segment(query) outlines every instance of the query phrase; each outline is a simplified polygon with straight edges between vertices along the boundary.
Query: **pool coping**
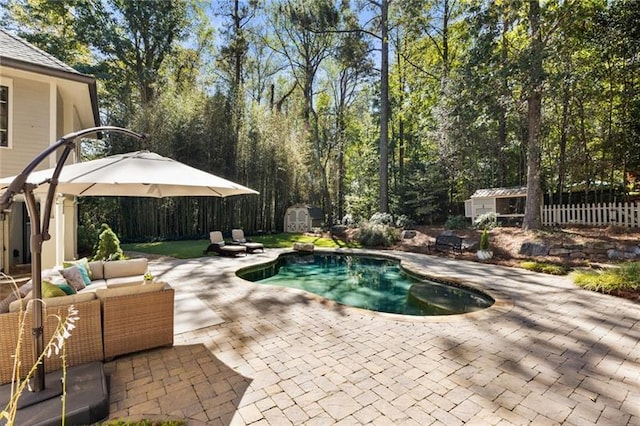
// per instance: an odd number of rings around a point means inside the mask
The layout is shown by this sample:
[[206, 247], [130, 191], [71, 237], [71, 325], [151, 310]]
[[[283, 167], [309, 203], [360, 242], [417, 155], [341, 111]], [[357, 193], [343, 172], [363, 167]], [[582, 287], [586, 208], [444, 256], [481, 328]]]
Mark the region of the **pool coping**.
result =
[[[492, 287], [488, 287], [480, 281], [464, 280], [444, 275], [438, 275], [427, 271], [418, 264], [402, 257], [402, 252], [347, 248], [333, 248], [315, 247], [314, 253], [330, 254], [331, 253], [342, 254], [365, 255], [385, 258], [398, 261], [401, 268], [410, 273], [426, 279], [431, 279], [470, 289], [487, 295], [493, 299], [494, 303], [489, 307], [469, 313], [444, 315], [407, 315], [374, 311], [343, 304], [305, 290], [288, 287], [277, 286], [278, 291], [286, 291], [296, 294], [303, 295], [310, 299], [330, 307], [338, 306], [342, 309], [351, 310], [355, 314], [366, 315], [404, 322], [454, 322], [458, 321], [487, 319], [499, 315], [504, 315], [513, 309], [515, 305], [512, 299], [501, 292]], [[276, 262], [280, 256], [299, 252], [290, 248], [278, 252], [276, 257], [263, 262], [254, 263], [233, 270], [235, 277], [249, 284], [260, 285], [241, 278], [237, 274], [241, 271]]]

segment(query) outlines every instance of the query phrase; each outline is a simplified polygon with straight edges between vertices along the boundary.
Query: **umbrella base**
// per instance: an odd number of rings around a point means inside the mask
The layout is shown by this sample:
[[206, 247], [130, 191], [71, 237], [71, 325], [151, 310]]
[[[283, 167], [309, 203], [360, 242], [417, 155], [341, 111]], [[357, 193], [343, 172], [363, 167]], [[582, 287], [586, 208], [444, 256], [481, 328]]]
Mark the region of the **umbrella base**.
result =
[[[90, 363], [68, 368], [66, 377], [67, 381], [66, 408], [65, 421], [67, 425], [83, 425], [92, 424], [106, 418], [109, 414], [109, 397], [102, 363], [98, 362]], [[60, 397], [61, 393], [61, 371], [47, 373], [45, 380], [47, 388], [41, 392], [33, 393], [25, 390], [19, 401], [20, 407], [17, 412], [15, 424], [39, 426], [52, 426], [61, 424], [62, 402]], [[0, 385], [0, 406], [4, 407], [11, 396], [11, 384]], [[4, 425], [6, 421], [0, 421], [0, 425]]]

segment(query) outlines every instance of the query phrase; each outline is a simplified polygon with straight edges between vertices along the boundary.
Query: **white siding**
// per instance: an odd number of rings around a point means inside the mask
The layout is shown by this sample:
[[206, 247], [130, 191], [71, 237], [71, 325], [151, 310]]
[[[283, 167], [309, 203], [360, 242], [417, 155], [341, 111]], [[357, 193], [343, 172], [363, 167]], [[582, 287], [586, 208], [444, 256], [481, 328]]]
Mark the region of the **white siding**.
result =
[[[9, 105], [13, 110], [13, 141], [11, 149], [4, 149], [0, 155], [0, 171], [3, 177], [17, 174], [39, 153], [50, 145], [49, 126], [49, 84], [16, 78], [13, 81], [13, 105]], [[45, 164], [44, 169], [49, 165]]]

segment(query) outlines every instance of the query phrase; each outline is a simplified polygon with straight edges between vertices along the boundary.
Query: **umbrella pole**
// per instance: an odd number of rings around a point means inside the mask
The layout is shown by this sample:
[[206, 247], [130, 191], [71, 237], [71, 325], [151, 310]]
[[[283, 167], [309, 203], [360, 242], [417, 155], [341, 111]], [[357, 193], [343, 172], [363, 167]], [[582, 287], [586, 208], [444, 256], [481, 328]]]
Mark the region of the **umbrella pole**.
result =
[[[32, 292], [33, 337], [34, 341], [34, 361], [35, 363], [44, 350], [43, 321], [43, 311], [41, 281], [41, 267], [42, 245], [43, 240], [41, 230], [39, 214], [32, 189], [28, 189], [25, 193], [28, 214], [31, 219], [31, 231], [30, 236], [31, 258]], [[39, 392], [45, 389], [45, 369], [43, 361], [36, 366], [35, 374], [31, 383], [31, 389], [35, 392]], [[42, 221], [49, 220], [49, 217], [43, 217]]]

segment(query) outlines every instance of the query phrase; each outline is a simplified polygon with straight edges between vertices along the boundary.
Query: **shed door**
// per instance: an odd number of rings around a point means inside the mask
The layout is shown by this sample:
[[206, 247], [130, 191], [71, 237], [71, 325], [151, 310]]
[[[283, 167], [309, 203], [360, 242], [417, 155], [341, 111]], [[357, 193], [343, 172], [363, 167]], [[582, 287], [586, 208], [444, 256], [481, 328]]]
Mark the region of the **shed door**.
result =
[[289, 209], [287, 213], [286, 228], [286, 232], [294, 233], [297, 232], [297, 211], [294, 209]]
[[299, 211], [298, 209], [297, 222], [297, 231], [300, 232], [308, 232], [309, 230], [309, 215], [307, 209], [300, 209]]

